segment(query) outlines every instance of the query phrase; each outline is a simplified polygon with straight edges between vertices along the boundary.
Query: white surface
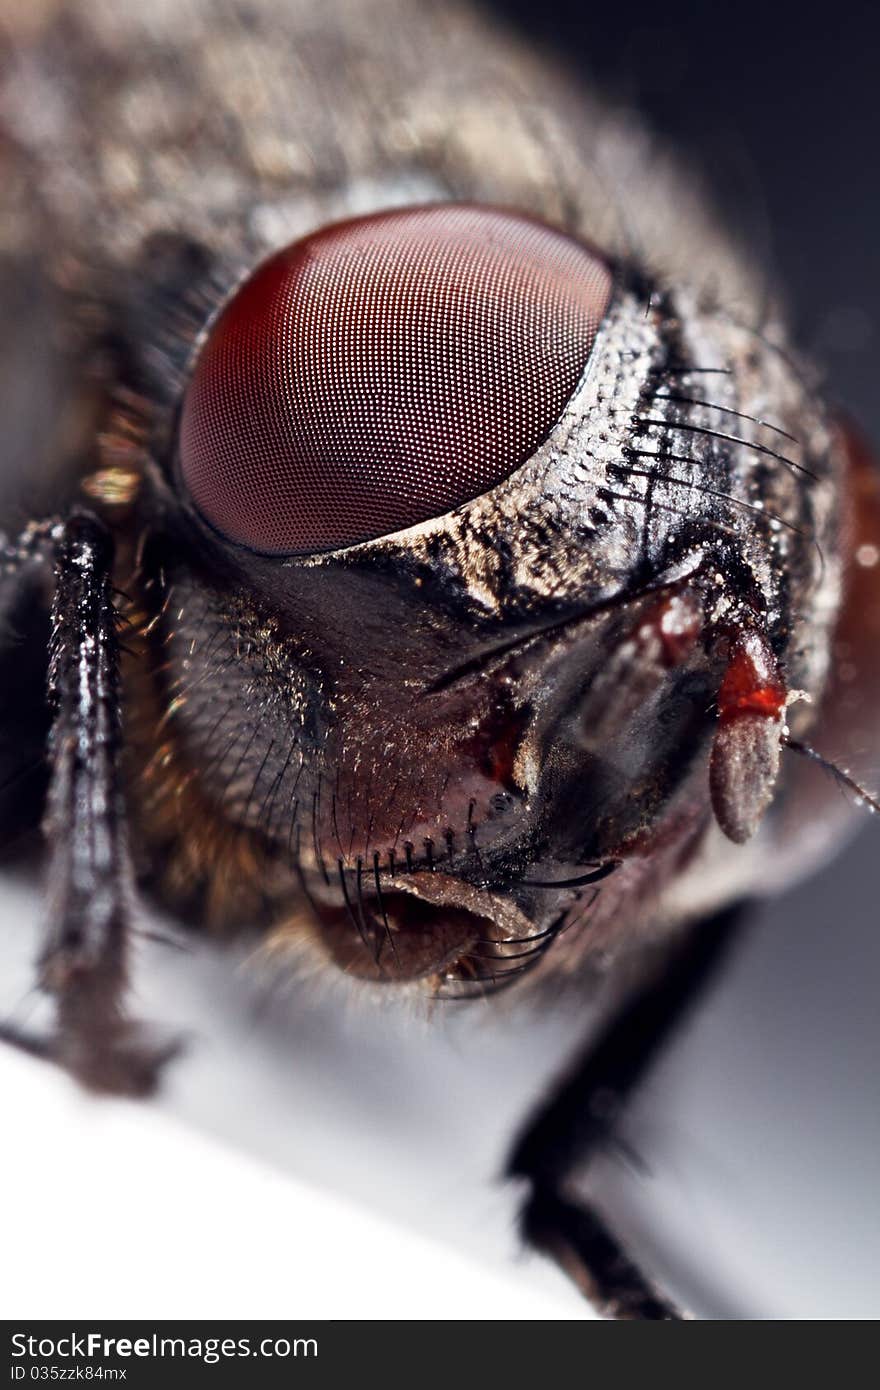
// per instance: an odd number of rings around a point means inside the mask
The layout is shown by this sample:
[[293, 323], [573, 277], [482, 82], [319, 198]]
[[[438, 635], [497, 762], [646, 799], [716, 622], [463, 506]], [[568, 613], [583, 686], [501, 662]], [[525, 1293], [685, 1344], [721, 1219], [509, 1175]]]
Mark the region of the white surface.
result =
[[[460, 1043], [409, 1019], [355, 1017], [341, 1021], [333, 1008], [288, 1000], [269, 1005], [231, 958], [197, 946], [189, 954], [148, 941], [141, 952], [137, 994], [140, 1013], [191, 1035], [190, 1052], [169, 1071], [162, 1095], [152, 1103], [94, 1100], [46, 1065], [0, 1048], [0, 1095], [5, 1113], [3, 1246], [15, 1256], [0, 1262], [0, 1306], [4, 1317], [281, 1317], [584, 1318], [589, 1312], [564, 1278], [543, 1260], [523, 1258], [514, 1229], [516, 1193], [495, 1181], [521, 1102], [504, 1083], [504, 1048], [488, 1034], [468, 1081]], [[5, 1014], [23, 1023], [37, 1017], [29, 967], [42, 903], [32, 888], [6, 880], [0, 898]], [[420, 1070], [430, 1063], [427, 1089], [420, 1089]]]
[[491, 1270], [472, 1258], [395, 1225], [350, 1202], [329, 1195], [191, 1132], [157, 1111], [120, 1101], [94, 1106], [32, 1060], [5, 1055], [0, 1062], [4, 1104], [16, 1119], [7, 1131], [5, 1174], [8, 1192], [3, 1221], [4, 1259], [0, 1293], [4, 1318], [246, 1318], [476, 1318], [553, 1319], [582, 1313], [523, 1281]]

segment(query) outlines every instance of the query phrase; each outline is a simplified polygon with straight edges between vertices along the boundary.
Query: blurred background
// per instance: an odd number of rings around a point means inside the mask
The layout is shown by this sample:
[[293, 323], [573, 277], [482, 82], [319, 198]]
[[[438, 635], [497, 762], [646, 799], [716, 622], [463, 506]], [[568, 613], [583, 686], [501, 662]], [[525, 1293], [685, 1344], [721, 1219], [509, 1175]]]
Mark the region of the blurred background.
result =
[[700, 171], [718, 206], [762, 258], [769, 275], [786, 290], [799, 344], [817, 355], [827, 369], [834, 395], [851, 409], [876, 440], [880, 427], [878, 309], [880, 302], [880, 183], [876, 170], [880, 17], [875, 5], [849, 0], [833, 8], [783, 3], [704, 6], [695, 2], [592, 4], [566, 0], [494, 0], [490, 6], [623, 103], [633, 105]]
[[[23, 1310], [43, 1315], [197, 1313], [207, 1288], [216, 1314], [376, 1316], [396, 1311], [381, 1285], [418, 1277], [420, 1297], [403, 1305], [431, 1316], [581, 1316], [583, 1307], [558, 1274], [535, 1258], [521, 1261], [513, 1228], [517, 1194], [496, 1182], [511, 1135], [576, 1042], [583, 1022], [571, 1008], [552, 1018], [442, 1019], [433, 1031], [393, 1016], [340, 1016], [334, 998], [277, 997], [201, 947], [184, 953], [145, 941], [137, 978], [139, 1007], [195, 1039], [162, 1097], [151, 1107], [90, 1106], [35, 1064], [0, 1057], [0, 1082], [15, 1099], [10, 1155], [17, 1183], [12, 1246], [23, 1254], [6, 1294]], [[880, 1304], [880, 1215], [875, 1188], [880, 1145], [877, 898], [880, 826], [867, 819], [863, 833], [835, 864], [796, 892], [764, 907], [732, 965], [656, 1068], [622, 1124], [638, 1165], [611, 1157], [602, 1166], [600, 1190], [615, 1223], [651, 1268], [669, 1280], [700, 1316], [728, 1318], [874, 1318]], [[495, 0], [495, 9], [625, 104], [633, 104], [701, 170], [720, 205], [787, 293], [799, 343], [827, 368], [830, 393], [879, 440], [880, 200], [875, 157], [880, 12], [866, 4], [840, 4], [831, 11], [784, 5], [586, 4]], [[21, 1011], [41, 904], [30, 880], [6, 875], [1, 885], [3, 1011]], [[48, 1158], [61, 1149], [73, 1171], [76, 1201]], [[354, 1203], [348, 1215], [330, 1208], [338, 1195]], [[373, 1213], [380, 1225], [359, 1225], [358, 1210]], [[428, 1244], [400, 1247], [401, 1231]], [[131, 1243], [118, 1246], [121, 1219]]]

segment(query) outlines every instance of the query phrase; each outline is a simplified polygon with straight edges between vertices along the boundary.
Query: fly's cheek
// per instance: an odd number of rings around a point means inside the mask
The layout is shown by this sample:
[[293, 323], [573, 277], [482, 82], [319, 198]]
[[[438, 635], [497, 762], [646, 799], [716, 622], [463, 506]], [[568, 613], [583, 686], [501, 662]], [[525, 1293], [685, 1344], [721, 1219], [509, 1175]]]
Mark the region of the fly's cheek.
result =
[[787, 693], [774, 656], [765, 638], [757, 631], [745, 629], [731, 637], [728, 664], [718, 693], [718, 726], [713, 743], [710, 762], [710, 789], [713, 811], [721, 829], [733, 843], [743, 844], [754, 834], [774, 794], [778, 777]]
[[274, 255], [245, 282], [220, 315], [201, 349], [183, 404], [178, 449], [180, 479], [198, 513], [225, 539], [263, 554], [296, 555], [342, 548], [433, 519], [490, 490], [528, 460], [558, 422], [585, 369], [613, 288], [610, 268], [593, 250], [549, 225], [499, 209], [453, 204], [390, 211], [324, 228]]
[[357, 851], [369, 865], [377, 853], [384, 867], [392, 862], [433, 868], [437, 863], [453, 864], [473, 849], [473, 838], [478, 832], [483, 843], [506, 833], [522, 814], [528, 797], [516, 763], [530, 726], [531, 707], [513, 702], [507, 687], [494, 685], [480, 698], [480, 712], [460, 698], [434, 710], [433, 724], [409, 726], [391, 750], [383, 732], [375, 743], [359, 729], [355, 731], [360, 740], [336, 749], [335, 798], [326, 798], [318, 814], [317, 829], [325, 858], [336, 861], [340, 844], [357, 843]]

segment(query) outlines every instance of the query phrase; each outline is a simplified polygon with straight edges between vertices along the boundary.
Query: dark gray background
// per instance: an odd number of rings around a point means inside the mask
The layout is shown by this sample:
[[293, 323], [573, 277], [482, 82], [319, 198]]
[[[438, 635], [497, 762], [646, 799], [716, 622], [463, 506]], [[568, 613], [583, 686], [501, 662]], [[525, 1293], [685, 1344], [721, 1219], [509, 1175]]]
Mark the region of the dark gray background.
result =
[[515, 20], [522, 31], [564, 56], [571, 67], [614, 97], [633, 105], [701, 171], [729, 220], [749, 240], [788, 295], [799, 342], [824, 360], [834, 392], [876, 436], [880, 423], [880, 400], [876, 387], [878, 361], [877, 308], [880, 297], [880, 183], [877, 176], [878, 107], [877, 86], [880, 57], [880, 10], [869, 4], [846, 3], [833, 5], [654, 3], [589, 4], [570, 0], [496, 0], [491, 8]]

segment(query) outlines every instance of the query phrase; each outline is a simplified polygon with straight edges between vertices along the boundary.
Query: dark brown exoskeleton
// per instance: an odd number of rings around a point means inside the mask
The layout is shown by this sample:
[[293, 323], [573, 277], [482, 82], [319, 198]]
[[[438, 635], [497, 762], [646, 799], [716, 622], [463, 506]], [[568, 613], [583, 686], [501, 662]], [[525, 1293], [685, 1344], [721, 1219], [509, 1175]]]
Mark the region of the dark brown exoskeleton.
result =
[[524, 1228], [614, 1317], [678, 1316], [623, 1255], [580, 1180], [629, 1090], [730, 935], [734, 904], [797, 873], [809, 824], [832, 846], [843, 802], [800, 753], [852, 747], [861, 784], [876, 776], [880, 685], [880, 491], [865, 454], [826, 410], [810, 371], [792, 360], [778, 319], [700, 200], [639, 128], [604, 109], [467, 12], [384, 1], [146, 7], [85, 1], [7, 19], [11, 42], [0, 99], [5, 191], [0, 294], [20, 329], [2, 347], [10, 390], [4, 514], [24, 495], [45, 515], [2, 542], [3, 829], [15, 837], [42, 818], [49, 844], [50, 914], [39, 979], [56, 1003], [56, 1029], [45, 1039], [6, 1034], [102, 1090], [145, 1093], [165, 1059], [124, 1009], [132, 871], [185, 920], [222, 934], [255, 930], [278, 957], [345, 973], [362, 987], [456, 1000], [589, 980], [596, 967], [663, 941], [669, 965], [641, 982], [519, 1144], [510, 1167], [532, 1184]]

